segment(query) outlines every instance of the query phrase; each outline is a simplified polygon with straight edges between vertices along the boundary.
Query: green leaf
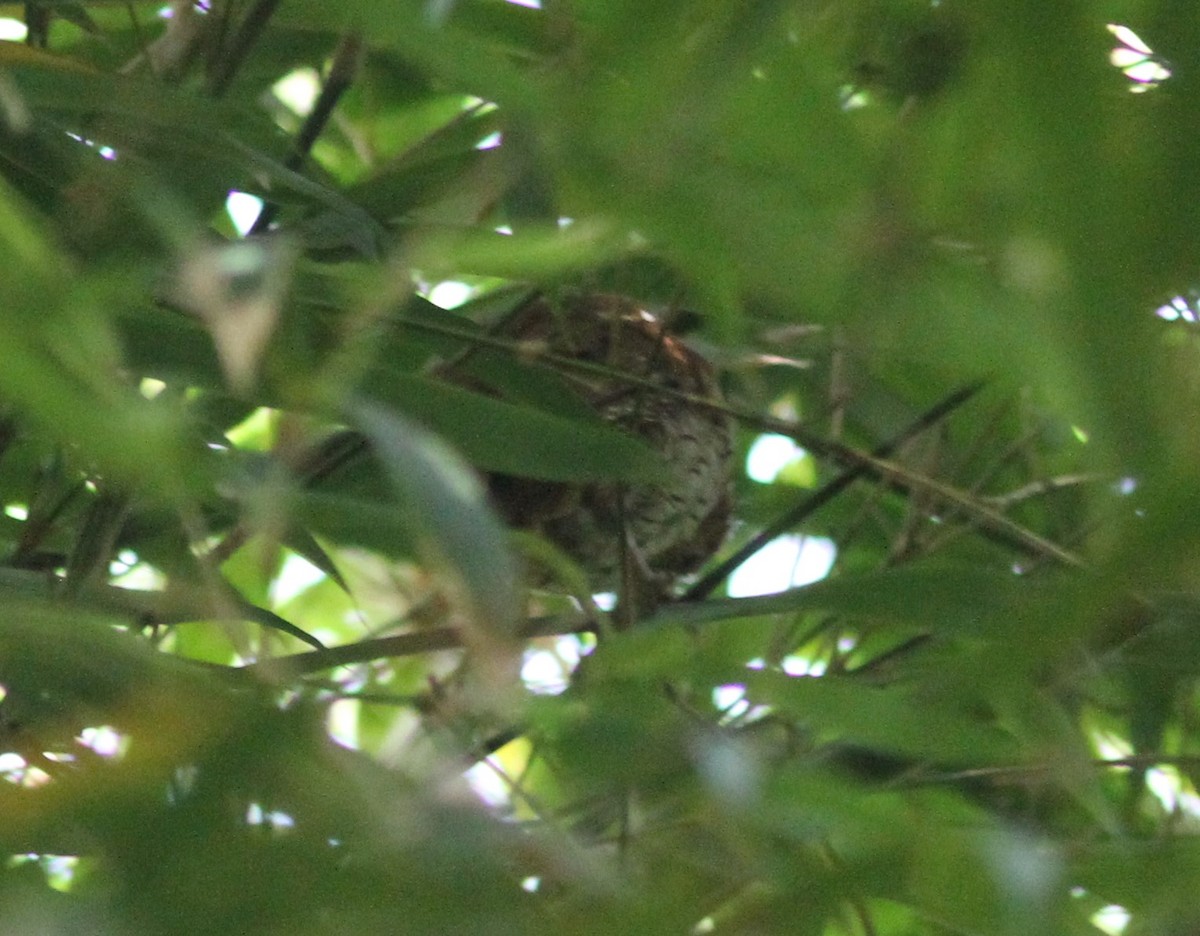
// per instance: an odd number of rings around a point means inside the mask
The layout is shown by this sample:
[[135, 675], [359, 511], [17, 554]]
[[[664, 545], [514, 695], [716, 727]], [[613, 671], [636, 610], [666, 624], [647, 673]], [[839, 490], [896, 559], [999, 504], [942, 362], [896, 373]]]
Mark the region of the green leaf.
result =
[[457, 445], [471, 462], [484, 469], [509, 474], [559, 481], [581, 481], [603, 479], [635, 480], [653, 478], [662, 468], [656, 455], [639, 440], [592, 420], [584, 423], [476, 393], [438, 379], [385, 371], [365, 383], [364, 391], [377, 401], [389, 403]]
[[518, 611], [515, 562], [509, 549], [503, 526], [487, 504], [478, 477], [467, 464], [443, 442], [416, 425], [371, 403], [352, 406], [351, 416], [368, 435], [395, 488], [403, 519], [421, 556], [450, 576], [474, 623], [487, 637], [510, 637], [516, 629]]
[[819, 741], [841, 741], [879, 751], [952, 766], [1009, 765], [1019, 762], [1020, 749], [1011, 737], [990, 724], [960, 711], [956, 704], [938, 705], [923, 700], [901, 687], [879, 688], [847, 678], [827, 677], [789, 677], [779, 673], [763, 672], [751, 674], [746, 684], [752, 702], [769, 705], [810, 728]]

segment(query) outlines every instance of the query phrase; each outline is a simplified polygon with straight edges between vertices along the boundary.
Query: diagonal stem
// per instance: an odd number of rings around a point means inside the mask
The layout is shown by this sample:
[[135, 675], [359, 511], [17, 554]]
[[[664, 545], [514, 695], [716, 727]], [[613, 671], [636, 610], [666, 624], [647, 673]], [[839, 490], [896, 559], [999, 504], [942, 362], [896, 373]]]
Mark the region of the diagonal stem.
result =
[[231, 44], [224, 52], [216, 66], [209, 82], [209, 91], [215, 97], [219, 97], [225, 92], [251, 50], [261, 35], [279, 3], [279, 0], [257, 0], [246, 15], [238, 28]]
[[[870, 464], [864, 461], [846, 470], [813, 494], [800, 502], [765, 528], [689, 588], [682, 598], [686, 601], [697, 601], [706, 597], [738, 567], [772, 540], [796, 526], [847, 488], [855, 481], [872, 473]], [[976, 382], [959, 389], [934, 405], [900, 433], [872, 450], [871, 458], [884, 459], [909, 440], [939, 422], [974, 396], [982, 387], [982, 382]]]

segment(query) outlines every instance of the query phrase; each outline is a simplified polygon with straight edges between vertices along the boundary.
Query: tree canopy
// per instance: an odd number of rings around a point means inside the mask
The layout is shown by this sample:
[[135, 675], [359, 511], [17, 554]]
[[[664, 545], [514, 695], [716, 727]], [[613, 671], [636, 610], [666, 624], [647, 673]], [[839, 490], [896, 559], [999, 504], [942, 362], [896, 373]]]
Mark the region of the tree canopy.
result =
[[[1200, 119], [1200, 10], [1181, 2], [890, 0], [541, 0], [30, 1], [0, 8], [0, 283], [0, 920], [6, 930], [45, 933], [776, 933], [863, 936], [1193, 932], [1200, 924], [1200, 622], [1196, 391], [1200, 161], [1189, 144]], [[732, 532], [704, 567], [641, 601], [535, 531], [507, 526], [483, 478], [511, 476], [544, 493], [662, 482], [662, 452], [602, 417], [577, 390], [580, 362], [496, 327], [533, 296], [618, 295], [651, 312], [716, 370], [723, 395], [704, 410], [735, 425]], [[592, 362], [590, 372], [648, 398], [688, 402], [688, 390]], [[830, 569], [765, 562], [822, 548]], [[784, 457], [747, 473], [771, 443]]]

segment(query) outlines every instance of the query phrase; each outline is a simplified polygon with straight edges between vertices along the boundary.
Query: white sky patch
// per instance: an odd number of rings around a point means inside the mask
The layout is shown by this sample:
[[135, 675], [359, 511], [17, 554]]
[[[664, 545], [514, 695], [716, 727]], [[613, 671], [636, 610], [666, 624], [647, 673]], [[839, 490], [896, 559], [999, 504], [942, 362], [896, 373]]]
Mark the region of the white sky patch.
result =
[[305, 117], [311, 112], [320, 93], [320, 77], [314, 69], [304, 68], [293, 71], [276, 82], [272, 89], [274, 96], [298, 116]]
[[276, 832], [284, 831], [294, 828], [296, 824], [294, 817], [284, 812], [276, 810], [265, 810], [260, 803], [252, 803], [248, 806], [245, 819], [248, 824], [258, 826], [265, 826]]
[[1147, 771], [1145, 777], [1146, 786], [1160, 802], [1164, 810], [1171, 813], [1182, 812], [1194, 818], [1200, 817], [1200, 796], [1186, 788], [1177, 770], [1173, 767], [1154, 767]]
[[270, 597], [273, 604], [280, 605], [287, 603], [308, 588], [324, 579], [325, 573], [303, 557], [291, 553], [284, 562], [279, 574], [272, 583]]
[[1181, 296], [1177, 296], [1168, 303], [1156, 309], [1156, 315], [1167, 321], [1173, 321], [1182, 320], [1193, 323], [1197, 321], [1197, 317], [1188, 300]]
[[568, 686], [563, 666], [553, 653], [547, 650], [535, 650], [526, 653], [521, 670], [521, 679], [529, 690], [535, 694], [546, 695], [558, 695]]
[[70, 892], [75, 878], [75, 874], [79, 861], [78, 856], [62, 855], [43, 855], [41, 860], [47, 883], [54, 890], [65, 893]]
[[781, 470], [788, 464], [804, 455], [805, 451], [790, 438], [777, 434], [763, 434], [757, 438], [748, 451], [746, 462], [746, 473], [752, 480], [762, 483], [770, 483], [774, 481]]
[[1129, 27], [1117, 24], [1108, 24], [1107, 28], [1118, 44], [1109, 54], [1111, 64], [1121, 70], [1132, 83], [1130, 91], [1141, 92], [1151, 88], [1170, 77], [1172, 73], [1167, 63], [1160, 57]]
[[233, 191], [228, 196], [226, 202], [226, 210], [235, 228], [240, 235], [246, 235], [252, 228], [263, 208], [263, 201], [256, 196], [241, 192]]
[[143, 377], [139, 383], [139, 393], [147, 399], [154, 399], [167, 387], [166, 383], [155, 378]]
[[85, 727], [79, 735], [80, 742], [102, 757], [113, 758], [124, 754], [129, 746], [129, 738], [110, 726], [106, 725]]
[[781, 668], [787, 675], [795, 677], [807, 676], [816, 677], [824, 675], [828, 663], [824, 660], [814, 660], [802, 655], [790, 655], [781, 660]]
[[27, 37], [27, 28], [25, 24], [19, 20], [7, 17], [4, 17], [0, 19], [0, 40], [19, 42], [24, 41]]
[[541, 9], [541, 4], [540, 0], [507, 0], [512, 4], [533, 9]]
[[435, 285], [429, 290], [427, 297], [430, 302], [439, 307], [448, 310], [459, 307], [472, 297], [473, 291], [472, 287], [468, 284], [456, 281], [445, 281]]
[[1131, 920], [1131, 915], [1129, 911], [1118, 905], [1107, 905], [1092, 915], [1091, 921], [1098, 929], [1110, 936], [1120, 936], [1125, 930]]
[[167, 580], [164, 574], [147, 563], [138, 561], [135, 565], [124, 565], [124, 572], [118, 567], [110, 567], [110, 572], [114, 577], [113, 584], [121, 588], [138, 591], [157, 591], [165, 588]]
[[361, 705], [360, 701], [353, 699], [345, 698], [334, 701], [329, 707], [326, 714], [326, 729], [330, 737], [336, 742], [349, 749], [358, 749], [359, 745], [358, 723]]
[[780, 537], [770, 542], [735, 571], [729, 580], [728, 593], [730, 597], [747, 597], [774, 594], [821, 580], [830, 572], [836, 557], [836, 545], [828, 538], [793, 534]]
[[714, 706], [728, 716], [735, 717], [745, 713], [749, 708], [749, 702], [745, 700], [746, 692], [745, 686], [738, 684], [718, 686], [714, 688], [712, 694]]
[[509, 783], [498, 769], [487, 761], [480, 761], [463, 773], [465, 778], [476, 795], [487, 805], [494, 808], [506, 807], [511, 801], [511, 792]]
[[615, 593], [609, 592], [594, 594], [592, 598], [598, 609], [605, 612], [610, 612], [616, 607], [617, 601], [617, 597]]
[[526, 651], [521, 672], [522, 681], [530, 692], [539, 695], [558, 695], [569, 686], [571, 677], [583, 656], [590, 652], [591, 648], [578, 635], [568, 635], [556, 639], [552, 647], [540, 646]]

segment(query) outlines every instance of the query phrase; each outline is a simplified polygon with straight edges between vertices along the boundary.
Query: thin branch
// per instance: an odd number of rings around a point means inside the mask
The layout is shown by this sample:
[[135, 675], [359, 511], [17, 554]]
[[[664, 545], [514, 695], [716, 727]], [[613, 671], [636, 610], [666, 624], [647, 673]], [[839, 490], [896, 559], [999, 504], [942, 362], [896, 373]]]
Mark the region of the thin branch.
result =
[[[950, 783], [969, 779], [1018, 778], [1047, 773], [1053, 769], [1053, 764], [1016, 764], [971, 768], [922, 776], [919, 780], [920, 784], [937, 783]], [[1174, 756], [1151, 753], [1117, 758], [1100, 758], [1089, 761], [1090, 766], [1099, 769], [1120, 769], [1143, 770], [1158, 766], [1200, 767], [1200, 755], [1180, 755]]]
[[215, 97], [219, 97], [225, 92], [274, 13], [281, 0], [257, 0], [243, 19], [231, 43], [221, 56], [212, 72], [209, 83], [209, 91]]
[[[541, 351], [531, 361], [558, 370], [599, 376], [704, 410], [729, 416], [752, 428], [789, 437], [816, 456], [827, 458], [847, 468], [859, 469], [862, 477], [871, 477], [909, 496], [923, 495], [942, 505], [957, 508], [991, 536], [1031, 554], [1075, 568], [1082, 568], [1085, 564], [1078, 557], [1005, 516], [991, 506], [952, 486], [921, 475], [903, 466], [823, 436], [799, 424], [766, 416], [705, 397], [660, 386], [654, 381], [617, 371], [603, 365]], [[527, 345], [437, 323], [400, 317], [399, 321], [410, 327], [531, 357]]]
[[[292, 150], [284, 161], [286, 168], [299, 173], [307, 160], [316, 141], [326, 127], [340, 99], [352, 85], [358, 73], [363, 58], [363, 43], [361, 35], [351, 31], [343, 37], [334, 53], [329, 70], [316, 101], [293, 142]], [[273, 222], [278, 212], [278, 204], [266, 203], [249, 231], [251, 235], [265, 232]]]
[[[683, 601], [701, 601], [738, 567], [774, 539], [797, 526], [855, 482], [871, 473], [868, 465], [860, 464], [847, 470], [792, 508], [753, 537], [744, 545], [698, 581], [686, 591]], [[959, 389], [934, 405], [900, 433], [872, 450], [873, 458], [886, 458], [900, 446], [942, 420], [977, 394], [983, 385], [977, 382]]]
[[1096, 473], [1076, 473], [1047, 478], [1028, 483], [1006, 494], [983, 497], [984, 501], [1002, 509], [1027, 500], [1046, 495], [1068, 488], [1105, 481], [1107, 476]]
[[[460, 631], [451, 627], [437, 627], [402, 634], [364, 640], [340, 646], [267, 659], [233, 670], [239, 674], [258, 676], [272, 682], [285, 683], [297, 677], [341, 666], [365, 663], [384, 658], [402, 657], [447, 650], [461, 649], [464, 645]], [[521, 639], [549, 636], [565, 636], [594, 630], [596, 625], [582, 616], [556, 616], [529, 620], [521, 632]]]

